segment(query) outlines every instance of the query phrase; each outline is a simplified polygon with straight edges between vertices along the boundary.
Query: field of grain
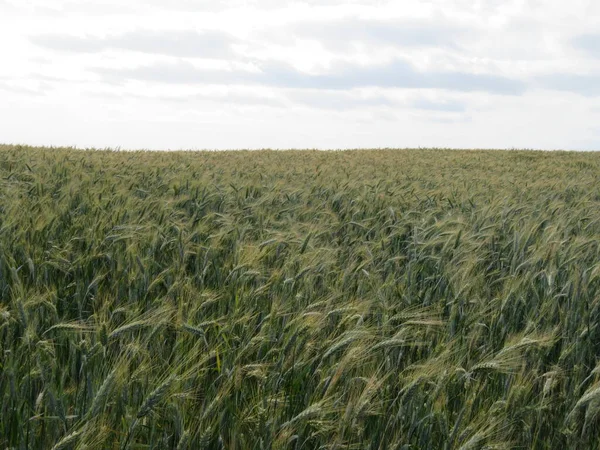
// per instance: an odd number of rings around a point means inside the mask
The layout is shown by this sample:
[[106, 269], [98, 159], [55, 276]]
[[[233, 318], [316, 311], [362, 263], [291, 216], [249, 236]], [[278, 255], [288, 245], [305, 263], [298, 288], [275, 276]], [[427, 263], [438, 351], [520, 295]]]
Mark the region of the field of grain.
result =
[[392, 150], [332, 152], [121, 152], [0, 146], [0, 448], [15, 449], [493, 449], [573, 449], [600, 448], [600, 155], [590, 153], [499, 151]]

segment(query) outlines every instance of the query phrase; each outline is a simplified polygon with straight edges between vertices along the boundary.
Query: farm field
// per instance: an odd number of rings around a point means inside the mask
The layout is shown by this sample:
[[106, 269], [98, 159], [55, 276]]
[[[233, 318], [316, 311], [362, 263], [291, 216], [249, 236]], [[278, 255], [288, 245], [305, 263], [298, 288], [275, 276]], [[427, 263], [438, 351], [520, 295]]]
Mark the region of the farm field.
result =
[[567, 152], [416, 150], [176, 152], [122, 152], [0, 146], [0, 449], [372, 449], [600, 449], [600, 154]]

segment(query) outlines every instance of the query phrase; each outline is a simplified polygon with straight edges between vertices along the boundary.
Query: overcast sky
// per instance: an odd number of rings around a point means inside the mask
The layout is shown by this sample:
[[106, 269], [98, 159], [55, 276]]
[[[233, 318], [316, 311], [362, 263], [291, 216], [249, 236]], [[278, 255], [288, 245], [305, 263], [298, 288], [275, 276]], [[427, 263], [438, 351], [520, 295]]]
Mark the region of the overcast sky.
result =
[[600, 2], [595, 0], [461, 0], [402, 1], [282, 0], [105, 0], [0, 0], [0, 142], [40, 145], [166, 149], [414, 147], [600, 149]]

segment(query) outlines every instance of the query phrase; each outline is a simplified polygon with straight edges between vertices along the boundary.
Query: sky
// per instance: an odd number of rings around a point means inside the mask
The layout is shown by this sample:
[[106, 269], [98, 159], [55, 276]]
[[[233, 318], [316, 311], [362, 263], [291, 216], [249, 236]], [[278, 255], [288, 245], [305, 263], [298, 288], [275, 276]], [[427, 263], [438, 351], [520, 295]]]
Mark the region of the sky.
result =
[[132, 149], [380, 148], [387, 147], [515, 148], [600, 150], [600, 2], [593, 0], [395, 0], [297, 0], [127, 0], [0, 0], [0, 143]]

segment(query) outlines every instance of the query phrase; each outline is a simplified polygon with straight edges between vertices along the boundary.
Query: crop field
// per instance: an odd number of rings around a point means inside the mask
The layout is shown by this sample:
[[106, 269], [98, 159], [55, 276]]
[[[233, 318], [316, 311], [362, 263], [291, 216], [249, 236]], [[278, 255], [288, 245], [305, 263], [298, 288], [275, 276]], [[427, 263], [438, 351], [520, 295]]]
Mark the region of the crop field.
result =
[[576, 449], [600, 447], [600, 154], [561, 152], [416, 150], [180, 152], [123, 152], [0, 146], [0, 449], [372, 449]]

